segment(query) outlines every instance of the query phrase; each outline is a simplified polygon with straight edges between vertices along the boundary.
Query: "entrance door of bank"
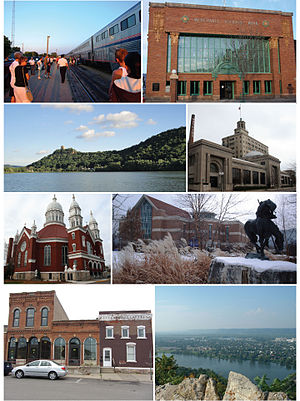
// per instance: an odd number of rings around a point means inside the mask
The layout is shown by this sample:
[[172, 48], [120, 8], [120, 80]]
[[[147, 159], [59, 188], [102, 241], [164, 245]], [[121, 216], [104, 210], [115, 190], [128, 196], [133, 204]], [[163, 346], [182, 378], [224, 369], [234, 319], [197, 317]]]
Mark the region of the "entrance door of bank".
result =
[[220, 99], [234, 99], [234, 81], [220, 81]]

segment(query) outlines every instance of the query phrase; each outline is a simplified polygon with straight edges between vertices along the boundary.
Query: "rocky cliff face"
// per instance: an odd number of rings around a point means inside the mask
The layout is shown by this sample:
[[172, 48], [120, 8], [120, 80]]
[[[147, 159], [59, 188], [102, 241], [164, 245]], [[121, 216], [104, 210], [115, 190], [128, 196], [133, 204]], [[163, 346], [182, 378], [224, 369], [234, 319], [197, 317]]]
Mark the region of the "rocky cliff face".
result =
[[[199, 379], [193, 378], [186, 378], [178, 385], [165, 384], [165, 385], [156, 387], [156, 400], [203, 400], [210, 401], [221, 400], [216, 389], [216, 384], [214, 380], [205, 375], [200, 375]], [[264, 393], [246, 377], [241, 374], [233, 372], [229, 372], [227, 387], [223, 399], [229, 401], [246, 401], [269, 400], [290, 400], [285, 393]]]

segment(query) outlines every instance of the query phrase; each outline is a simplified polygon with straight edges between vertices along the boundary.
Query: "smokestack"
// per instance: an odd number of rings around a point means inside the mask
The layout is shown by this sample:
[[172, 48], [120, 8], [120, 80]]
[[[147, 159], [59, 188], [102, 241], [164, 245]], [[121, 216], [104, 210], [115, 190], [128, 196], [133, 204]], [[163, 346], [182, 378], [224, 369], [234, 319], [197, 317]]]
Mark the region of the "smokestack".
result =
[[189, 144], [195, 143], [194, 142], [194, 128], [195, 120], [195, 116], [196, 115], [192, 114], [191, 119], [190, 129]]

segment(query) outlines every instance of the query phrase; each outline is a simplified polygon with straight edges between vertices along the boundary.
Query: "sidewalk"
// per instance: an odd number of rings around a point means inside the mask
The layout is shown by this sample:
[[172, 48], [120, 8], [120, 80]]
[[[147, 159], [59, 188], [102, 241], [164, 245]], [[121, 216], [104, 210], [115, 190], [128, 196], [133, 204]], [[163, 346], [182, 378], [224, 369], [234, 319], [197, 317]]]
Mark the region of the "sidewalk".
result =
[[150, 373], [145, 374], [133, 373], [100, 373], [98, 374], [91, 374], [87, 375], [79, 374], [68, 374], [67, 377], [82, 379], [95, 379], [107, 381], [116, 381], [137, 382], [152, 382], [152, 376], [150, 376]]
[[55, 64], [53, 64], [50, 71], [51, 78], [45, 78], [45, 70], [41, 70], [41, 78], [42, 79], [38, 80], [38, 71], [36, 70], [34, 75], [30, 76], [29, 82], [29, 86], [33, 95], [33, 103], [56, 102], [73, 102], [72, 94], [68, 80], [68, 73], [67, 71], [65, 83], [61, 85], [61, 79], [59, 69], [58, 71]]

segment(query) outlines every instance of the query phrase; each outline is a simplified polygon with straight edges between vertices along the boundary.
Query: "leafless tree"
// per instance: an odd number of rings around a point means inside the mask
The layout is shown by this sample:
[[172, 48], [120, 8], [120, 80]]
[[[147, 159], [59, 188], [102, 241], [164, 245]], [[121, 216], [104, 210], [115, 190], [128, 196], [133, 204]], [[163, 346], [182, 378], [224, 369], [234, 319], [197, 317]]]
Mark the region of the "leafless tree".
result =
[[178, 195], [177, 199], [179, 204], [188, 211], [193, 221], [193, 226], [196, 238], [200, 249], [204, 248], [208, 239], [208, 232], [204, 228], [206, 224], [207, 217], [204, 212], [210, 212], [214, 213], [216, 204], [216, 194], [209, 194], [199, 193], [197, 194], [190, 194]]
[[[221, 240], [220, 236], [222, 223], [227, 220], [237, 220], [239, 217], [246, 216], [251, 212], [247, 208], [247, 201], [246, 196], [238, 194], [218, 194], [216, 201], [216, 219], [218, 220], [217, 229], [214, 238], [219, 244]], [[242, 203], [246, 207], [241, 208]]]
[[288, 245], [295, 242], [296, 238], [296, 223], [297, 219], [296, 200], [296, 194], [281, 194], [276, 197], [277, 210], [276, 208], [277, 221], [276, 221], [278, 225], [282, 231], [284, 236], [284, 240], [287, 251], [288, 249]]
[[113, 239], [115, 243], [119, 235], [119, 223], [121, 219], [125, 216], [128, 208], [127, 202], [131, 195], [125, 194], [113, 194], [112, 197], [112, 220]]

